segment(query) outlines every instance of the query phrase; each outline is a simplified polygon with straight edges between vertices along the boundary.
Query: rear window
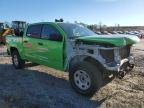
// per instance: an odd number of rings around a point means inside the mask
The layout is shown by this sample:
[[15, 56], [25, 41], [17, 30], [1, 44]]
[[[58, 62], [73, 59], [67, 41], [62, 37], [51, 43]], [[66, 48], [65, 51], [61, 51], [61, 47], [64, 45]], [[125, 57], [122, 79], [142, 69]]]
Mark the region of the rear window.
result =
[[30, 37], [36, 38], [40, 38], [42, 27], [42, 25], [31, 25], [33, 26], [29, 26], [27, 30], [27, 34], [26, 35]]

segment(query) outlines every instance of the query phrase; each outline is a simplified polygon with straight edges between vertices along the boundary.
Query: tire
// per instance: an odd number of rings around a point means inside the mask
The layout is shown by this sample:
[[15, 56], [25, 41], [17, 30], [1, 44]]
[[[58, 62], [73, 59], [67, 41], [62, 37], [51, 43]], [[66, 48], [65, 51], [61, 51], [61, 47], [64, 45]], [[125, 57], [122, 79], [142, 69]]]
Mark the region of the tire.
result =
[[17, 50], [14, 50], [12, 53], [12, 61], [13, 65], [16, 69], [20, 69], [24, 67], [25, 61], [21, 59], [21, 58]]
[[[91, 97], [92, 96], [99, 90], [103, 83], [103, 80], [102, 73], [100, 73], [100, 72], [96, 66], [91, 63], [87, 62], [84, 61], [84, 62], [79, 63], [79, 65], [76, 65], [70, 69], [69, 77], [70, 81], [71, 84], [75, 91], [85, 96]], [[78, 75], [79, 74], [81, 75]]]

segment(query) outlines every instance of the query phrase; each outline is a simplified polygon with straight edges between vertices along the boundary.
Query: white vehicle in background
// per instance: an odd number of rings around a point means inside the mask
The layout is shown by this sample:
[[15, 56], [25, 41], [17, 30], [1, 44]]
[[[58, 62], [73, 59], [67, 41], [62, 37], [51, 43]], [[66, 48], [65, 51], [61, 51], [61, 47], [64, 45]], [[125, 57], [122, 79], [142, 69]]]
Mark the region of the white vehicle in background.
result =
[[137, 31], [131, 31], [127, 32], [126, 30], [126, 34], [131, 35], [137, 36], [137, 37], [141, 39], [143, 34], [141, 32]]
[[99, 31], [95, 31], [96, 34], [100, 35], [103, 34]]
[[105, 35], [110, 35], [112, 34], [107, 31], [106, 31], [101, 32]]
[[113, 31], [114, 34], [120, 34], [116, 31]]
[[118, 34], [124, 34], [124, 32], [122, 31], [117, 31]]
[[129, 34], [129, 31], [125, 31], [124, 34]]

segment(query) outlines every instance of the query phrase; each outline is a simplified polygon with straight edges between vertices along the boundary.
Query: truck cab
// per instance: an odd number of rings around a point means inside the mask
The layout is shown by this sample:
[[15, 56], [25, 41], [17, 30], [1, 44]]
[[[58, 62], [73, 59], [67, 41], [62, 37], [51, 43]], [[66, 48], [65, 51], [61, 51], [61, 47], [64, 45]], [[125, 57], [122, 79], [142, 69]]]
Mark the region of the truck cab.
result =
[[25, 30], [22, 37], [18, 36], [13, 37], [11, 36], [7, 36], [7, 47], [12, 57], [12, 61], [15, 68], [19, 69], [23, 67], [26, 61], [30, 61], [35, 63], [44, 65], [60, 70], [64, 71], [69, 72], [69, 76], [70, 82], [75, 91], [83, 95], [91, 96], [105, 84], [105, 79], [110, 78], [111, 75], [116, 76], [121, 79], [125, 76], [127, 72], [131, 71], [134, 67], [134, 59], [130, 52], [132, 45], [140, 41], [136, 36], [122, 35], [112, 35], [108, 36], [102, 35], [98, 35], [86, 28], [82, 26], [77, 24], [57, 22], [43, 22], [41, 23], [37, 23], [28, 25]]

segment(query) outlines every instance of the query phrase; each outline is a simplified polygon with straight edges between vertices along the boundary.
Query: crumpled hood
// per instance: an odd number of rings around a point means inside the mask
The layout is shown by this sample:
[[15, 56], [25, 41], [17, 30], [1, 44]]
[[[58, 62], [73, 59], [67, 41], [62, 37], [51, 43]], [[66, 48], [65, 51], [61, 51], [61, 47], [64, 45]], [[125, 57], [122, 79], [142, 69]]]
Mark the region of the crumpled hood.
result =
[[136, 36], [132, 35], [121, 35], [117, 34], [119, 35], [102, 35], [88, 36], [81, 37], [75, 38], [78, 40], [90, 42], [96, 42], [101, 43], [112, 44], [116, 46], [121, 46], [132, 45], [137, 43], [141, 40]]

